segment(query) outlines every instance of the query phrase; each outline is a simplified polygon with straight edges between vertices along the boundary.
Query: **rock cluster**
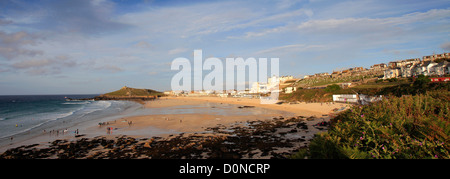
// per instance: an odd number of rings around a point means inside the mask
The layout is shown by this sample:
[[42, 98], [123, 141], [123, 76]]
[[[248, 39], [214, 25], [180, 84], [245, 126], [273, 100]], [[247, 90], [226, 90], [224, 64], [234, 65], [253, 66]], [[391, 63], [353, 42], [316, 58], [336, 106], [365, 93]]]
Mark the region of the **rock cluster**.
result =
[[[305, 133], [309, 132], [309, 127], [304, 121], [315, 120], [311, 117], [307, 118], [302, 116], [286, 119], [281, 116], [272, 120], [264, 121], [255, 121], [244, 123], [239, 123], [228, 127], [221, 125], [207, 129], [203, 134], [181, 134], [165, 138], [157, 137], [138, 139], [126, 136], [120, 136], [113, 139], [108, 139], [104, 137], [96, 137], [91, 139], [83, 138], [75, 141], [57, 140], [52, 142], [50, 146], [43, 148], [36, 148], [37, 144], [19, 147], [8, 150], [0, 155], [0, 159], [54, 158], [65, 159], [161, 159], [212, 159], [216, 158], [227, 159], [256, 158], [284, 158], [288, 157], [306, 145]], [[322, 121], [318, 126], [322, 129], [326, 127]]]

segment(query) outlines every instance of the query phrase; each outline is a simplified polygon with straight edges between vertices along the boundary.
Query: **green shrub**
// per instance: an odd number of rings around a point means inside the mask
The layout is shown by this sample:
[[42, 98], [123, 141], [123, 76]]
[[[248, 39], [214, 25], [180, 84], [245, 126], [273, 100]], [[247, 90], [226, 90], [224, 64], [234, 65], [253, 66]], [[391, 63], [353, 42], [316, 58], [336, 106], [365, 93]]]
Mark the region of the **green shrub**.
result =
[[339, 90], [342, 88], [340, 86], [336, 84], [331, 84], [333, 85], [328, 85], [325, 89], [326, 92], [334, 92]]
[[333, 119], [331, 128], [326, 132], [318, 135], [312, 140], [309, 149], [309, 158], [349, 158], [354, 159], [366, 158], [389, 159], [440, 158], [450, 159], [450, 119], [449, 121], [450, 112], [449, 91], [440, 90], [414, 96], [392, 97], [385, 99], [380, 102], [367, 106], [354, 106], [349, 110], [342, 113]]

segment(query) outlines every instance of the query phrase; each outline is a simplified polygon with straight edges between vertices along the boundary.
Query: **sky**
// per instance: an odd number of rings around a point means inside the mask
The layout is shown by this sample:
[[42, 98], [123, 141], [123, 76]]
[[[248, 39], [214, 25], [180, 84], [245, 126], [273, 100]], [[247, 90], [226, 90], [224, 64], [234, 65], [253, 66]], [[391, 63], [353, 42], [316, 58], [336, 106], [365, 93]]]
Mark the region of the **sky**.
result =
[[435, 53], [450, 52], [450, 0], [343, 0], [284, 0], [278, 1], [258, 0], [202, 1], [116, 0], [0, 0], [0, 95], [45, 94], [98, 94], [117, 90], [124, 86], [155, 89], [161, 91], [170, 90], [171, 79], [178, 71], [171, 70], [171, 63], [175, 58], [182, 57], [192, 60], [194, 49], [202, 49], [203, 58], [214, 57], [221, 59], [230, 57], [279, 58], [279, 75], [292, 75], [296, 77], [312, 74], [360, 66], [367, 68], [374, 64], [404, 59], [417, 58]]

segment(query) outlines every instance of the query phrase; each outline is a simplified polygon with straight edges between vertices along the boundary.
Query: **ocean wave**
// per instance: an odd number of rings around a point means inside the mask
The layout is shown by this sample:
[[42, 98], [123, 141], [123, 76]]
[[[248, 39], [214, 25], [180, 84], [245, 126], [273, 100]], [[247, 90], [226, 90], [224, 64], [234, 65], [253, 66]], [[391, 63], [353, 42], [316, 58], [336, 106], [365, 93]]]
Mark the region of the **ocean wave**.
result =
[[98, 101], [97, 105], [98, 103], [98, 105], [103, 107], [103, 109], [110, 107], [112, 103], [111, 101]]
[[84, 101], [80, 102], [69, 102], [61, 103], [67, 105], [78, 104], [76, 105], [84, 104], [88, 104], [91, 102], [87, 101]]
[[[67, 117], [73, 114], [77, 110], [73, 110], [68, 112], [62, 113], [43, 113], [40, 115], [39, 115], [31, 119], [38, 121], [40, 120], [40, 122], [32, 124], [27, 124], [29, 125], [21, 130], [20, 130], [8, 133], [8, 134], [1, 136], [0, 137], [1, 138], [5, 138], [19, 134], [21, 134], [29, 131], [39, 127], [43, 125], [57, 120], [63, 118]], [[47, 120], [42, 120], [45, 119]]]
[[[40, 135], [40, 131], [45, 129], [58, 128], [63, 128], [64, 125], [68, 128], [75, 123], [84, 121], [88, 120], [92, 118], [96, 118], [107, 115], [111, 114], [118, 111], [118, 110], [114, 108], [124, 108], [126, 103], [119, 102], [113, 101], [85, 101], [81, 102], [69, 101], [67, 102], [59, 103], [62, 108], [60, 108], [56, 111], [43, 112], [35, 111], [33, 113], [14, 117], [12, 120], [8, 120], [11, 118], [2, 116], [0, 119], [1, 122], [0, 127], [4, 127], [4, 130], [0, 131], [0, 138], [4, 139], [11, 136], [20, 135], [27, 133], [30, 131]], [[63, 119], [64, 123], [56, 122], [54, 121], [58, 121]], [[79, 104], [81, 105], [70, 105], [70, 103]], [[19, 123], [19, 127], [14, 126]]]
[[82, 116], [86, 116], [84, 115], [89, 114], [97, 111], [106, 109], [110, 107], [112, 103], [111, 101], [97, 101], [93, 102], [84, 106], [83, 108], [78, 111], [83, 114], [82, 115]]

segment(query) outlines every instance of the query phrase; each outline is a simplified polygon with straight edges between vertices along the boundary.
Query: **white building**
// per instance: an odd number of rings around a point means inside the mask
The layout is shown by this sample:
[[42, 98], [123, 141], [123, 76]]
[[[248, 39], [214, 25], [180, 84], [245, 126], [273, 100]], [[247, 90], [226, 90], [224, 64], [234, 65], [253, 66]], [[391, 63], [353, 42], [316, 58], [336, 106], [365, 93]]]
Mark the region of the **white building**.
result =
[[250, 93], [265, 93], [269, 92], [267, 88], [267, 83], [263, 83], [255, 82], [252, 84], [252, 88], [250, 89]]
[[296, 91], [296, 87], [286, 87], [285, 89], [285, 93], [288, 94], [292, 93], [292, 92]]
[[384, 75], [383, 79], [398, 78], [396, 77], [401, 76], [400, 71], [401, 73], [401, 69], [399, 68], [392, 68], [388, 69], [384, 71]]
[[434, 75], [438, 75], [441, 76], [447, 74], [449, 74], [449, 71], [448, 70], [450, 66], [450, 63], [446, 61], [445, 61], [438, 63], [439, 64], [433, 66], [430, 70], [430, 74]]
[[401, 67], [401, 76], [404, 78], [412, 77], [414, 74], [414, 70], [416, 66], [417, 65], [412, 64], [408, 64], [408, 65]]

